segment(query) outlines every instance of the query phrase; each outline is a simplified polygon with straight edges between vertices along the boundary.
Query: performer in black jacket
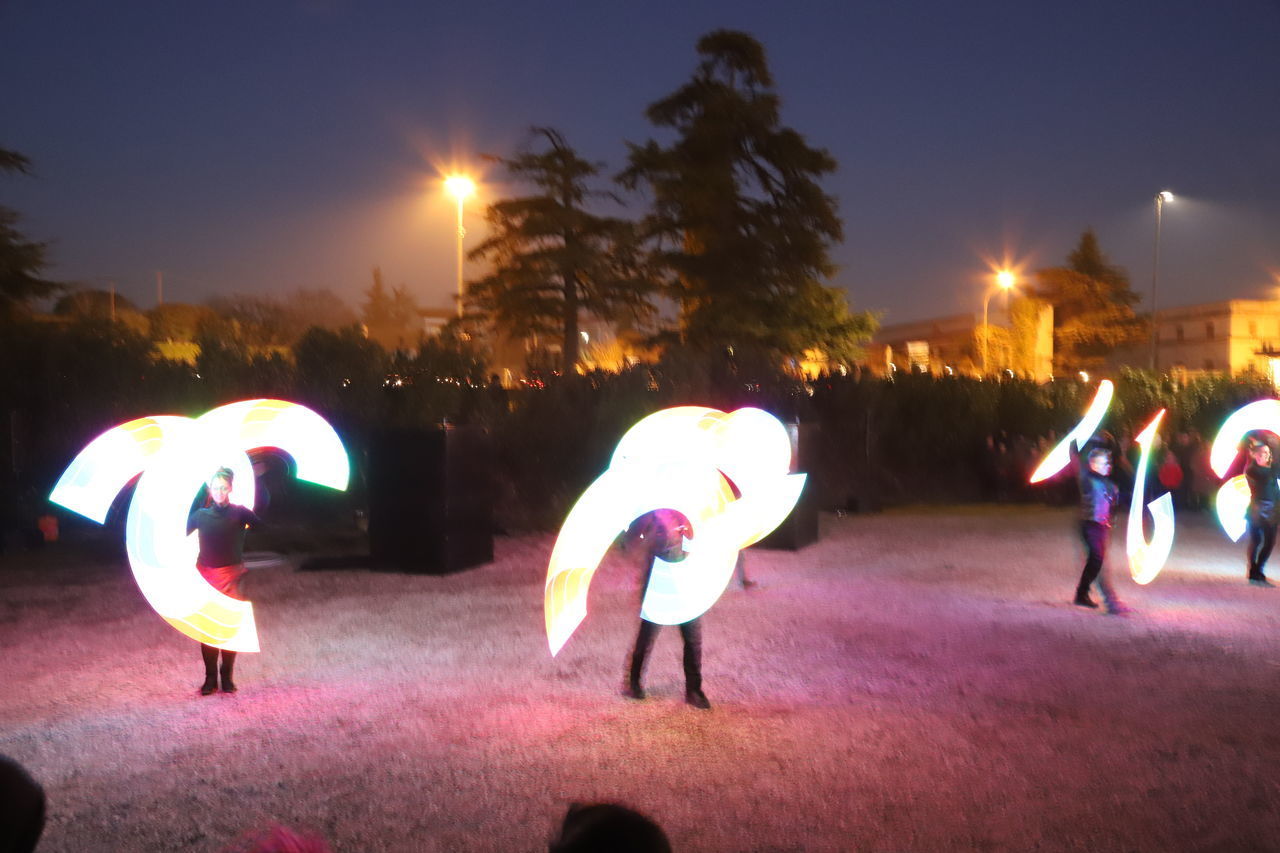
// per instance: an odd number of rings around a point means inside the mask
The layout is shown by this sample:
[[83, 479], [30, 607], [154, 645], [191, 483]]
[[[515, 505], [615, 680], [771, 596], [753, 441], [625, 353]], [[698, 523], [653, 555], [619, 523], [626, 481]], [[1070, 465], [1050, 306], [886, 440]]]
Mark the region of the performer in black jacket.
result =
[[1277, 477], [1280, 473], [1274, 463], [1272, 450], [1265, 441], [1250, 438], [1248, 449], [1250, 461], [1245, 470], [1251, 497], [1246, 516], [1248, 581], [1254, 585], [1267, 587], [1275, 585], [1265, 577], [1264, 568], [1276, 541], [1277, 525], [1280, 515], [1277, 510], [1280, 503], [1280, 486], [1277, 482]]
[[[199, 544], [197, 569], [210, 585], [232, 598], [244, 600], [238, 584], [246, 572], [242, 554], [246, 528], [261, 526], [261, 519], [249, 508], [229, 502], [233, 486], [234, 471], [224, 467], [215, 472], [207, 484], [211, 505], [191, 511], [188, 519], [187, 532], [197, 531]], [[210, 695], [218, 689], [220, 675], [222, 692], [236, 693], [233, 675], [236, 652], [221, 649], [222, 663], [218, 668], [219, 648], [202, 643], [201, 648], [205, 669], [205, 680], [200, 689], [201, 695]]]
[[[654, 558], [659, 556], [671, 563], [683, 558], [682, 544], [685, 537], [692, 538], [693, 534], [686, 516], [673, 510], [662, 509], [647, 513], [636, 520], [626, 534], [624, 541], [639, 541], [645, 562], [645, 576], [642, 590], [647, 589]], [[678, 626], [684, 643], [683, 664], [686, 682], [686, 702], [696, 708], [708, 711], [711, 706], [702, 689], [701, 662], [701, 627], [699, 617]], [[642, 700], [646, 697], [641, 683], [646, 659], [662, 626], [642, 618], [631, 658], [627, 680], [621, 693], [630, 699]]]
[[1079, 482], [1081, 501], [1081, 535], [1087, 551], [1087, 557], [1076, 592], [1074, 604], [1095, 609], [1099, 605], [1089, 596], [1090, 587], [1097, 581], [1109, 613], [1122, 614], [1131, 610], [1118, 599], [1109, 580], [1102, 571], [1115, 508], [1119, 495], [1118, 487], [1109, 478], [1111, 470], [1111, 451], [1102, 446], [1093, 446], [1079, 461]]

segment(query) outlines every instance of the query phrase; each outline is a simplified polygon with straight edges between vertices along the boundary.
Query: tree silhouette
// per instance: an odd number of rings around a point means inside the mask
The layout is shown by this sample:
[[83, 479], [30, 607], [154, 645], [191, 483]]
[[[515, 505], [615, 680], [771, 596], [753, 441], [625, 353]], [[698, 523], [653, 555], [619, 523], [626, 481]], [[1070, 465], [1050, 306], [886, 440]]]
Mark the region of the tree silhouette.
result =
[[1139, 342], [1145, 334], [1143, 321], [1136, 317], [1132, 307], [1141, 297], [1130, 289], [1128, 274], [1124, 269], [1111, 263], [1101, 250], [1093, 229], [1086, 229], [1069, 255], [1065, 266], [1044, 269], [1037, 272], [1036, 295], [1052, 304], [1054, 309], [1054, 372], [1067, 373], [1098, 368], [1114, 348]]
[[[11, 320], [32, 302], [58, 292], [63, 286], [59, 283], [45, 279], [39, 273], [47, 265], [46, 244], [29, 241], [16, 228], [19, 217], [17, 212], [7, 207], [0, 206], [0, 321]], [[30, 162], [23, 154], [0, 148], [0, 171], [30, 174]]]
[[795, 357], [810, 348], [820, 348], [836, 359], [852, 359], [875, 326], [870, 315], [849, 313], [844, 292], [823, 284], [834, 272], [828, 249], [843, 237], [835, 199], [823, 190], [818, 180], [836, 170], [836, 161], [826, 150], [810, 146], [798, 132], [780, 124], [779, 102], [761, 43], [743, 32], [722, 30], [706, 34], [696, 45], [701, 60], [691, 80], [670, 95], [648, 106], [647, 116], [654, 125], [676, 131], [676, 141], [665, 147], [653, 140], [630, 147], [630, 163], [619, 179], [628, 187], [646, 186], [652, 195], [653, 210], [647, 221], [649, 234], [659, 241], [658, 261], [669, 271], [668, 290], [680, 307], [682, 339], [697, 346], [752, 346]]
[[588, 182], [601, 171], [602, 164], [589, 162], [578, 155], [561, 133], [551, 128], [533, 128], [530, 140], [513, 157], [499, 160], [513, 179], [537, 188], [537, 194], [503, 199], [490, 206], [486, 214], [491, 235], [470, 253], [471, 259], [486, 260], [492, 265], [487, 275], [468, 283], [468, 307], [510, 336], [523, 337], [533, 334], [556, 337], [562, 341], [562, 369], [566, 375], [572, 374], [580, 356], [579, 318], [582, 313], [615, 323], [640, 321], [653, 313], [649, 299], [654, 288], [644, 272], [634, 223], [587, 211], [589, 200], [608, 195], [591, 189]]

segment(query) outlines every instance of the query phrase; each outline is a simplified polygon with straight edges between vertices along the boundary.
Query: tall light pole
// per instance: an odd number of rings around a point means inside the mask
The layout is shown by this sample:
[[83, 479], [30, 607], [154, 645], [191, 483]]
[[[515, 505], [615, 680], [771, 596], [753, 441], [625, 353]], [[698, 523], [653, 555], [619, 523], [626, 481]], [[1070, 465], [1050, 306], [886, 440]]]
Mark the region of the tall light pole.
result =
[[983, 307], [982, 358], [982, 368], [984, 376], [988, 374], [988, 351], [989, 331], [988, 318], [989, 300], [993, 293], [1003, 291], [1007, 294], [1014, 286], [1016, 282], [1016, 277], [1014, 273], [1008, 270], [1001, 270], [996, 273], [995, 280], [995, 288], [988, 288], [984, 298]]
[[1168, 191], [1162, 191], [1155, 196], [1155, 231], [1153, 261], [1153, 272], [1151, 292], [1151, 330], [1150, 353], [1150, 368], [1154, 374], [1157, 369], [1158, 330], [1156, 311], [1157, 307], [1157, 294], [1160, 248], [1162, 210], [1164, 203], [1174, 200], [1174, 195]]
[[455, 198], [457, 203], [457, 279], [456, 283], [457, 297], [457, 314], [460, 319], [463, 315], [463, 301], [464, 293], [463, 270], [463, 240], [466, 234], [463, 222], [464, 201], [476, 192], [475, 182], [470, 178], [463, 175], [449, 175], [444, 182], [444, 186], [447, 193]]

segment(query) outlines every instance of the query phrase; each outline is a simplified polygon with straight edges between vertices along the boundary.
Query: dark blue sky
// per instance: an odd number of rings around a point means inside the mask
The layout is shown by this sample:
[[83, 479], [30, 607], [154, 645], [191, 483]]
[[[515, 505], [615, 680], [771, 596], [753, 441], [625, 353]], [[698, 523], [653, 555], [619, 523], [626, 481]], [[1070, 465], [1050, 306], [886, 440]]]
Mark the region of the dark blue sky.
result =
[[[1270, 294], [1280, 282], [1280, 0], [869, 2], [357, 2], [338, 0], [203, 3], [0, 0], [0, 143], [33, 159], [35, 177], [0, 177], [0, 203], [19, 209], [27, 235], [52, 242], [53, 276], [117, 288], [146, 308], [155, 300], [154, 269], [164, 269], [167, 300], [200, 301], [218, 292], [283, 293], [299, 287], [329, 287], [357, 306], [374, 263], [427, 304], [449, 305], [454, 273], [452, 205], [439, 194], [437, 166], [455, 161], [480, 166], [479, 153], [509, 154], [531, 124], [557, 126], [582, 153], [620, 170], [627, 142], [653, 137], [643, 109], [689, 78], [697, 37], [715, 28], [745, 29], [765, 44], [783, 102], [784, 121], [836, 156], [841, 170], [826, 185], [839, 198], [847, 239], [834, 253], [854, 307], [885, 310], [887, 323], [980, 308], [987, 258], [1011, 258], [1027, 271], [1060, 262], [1089, 225], [1113, 260], [1127, 267], [1146, 305], [1151, 282], [1154, 194], [1168, 187], [1180, 198], [1165, 208], [1159, 302], [1162, 306]], [[469, 246], [483, 231], [478, 204], [468, 208]]]

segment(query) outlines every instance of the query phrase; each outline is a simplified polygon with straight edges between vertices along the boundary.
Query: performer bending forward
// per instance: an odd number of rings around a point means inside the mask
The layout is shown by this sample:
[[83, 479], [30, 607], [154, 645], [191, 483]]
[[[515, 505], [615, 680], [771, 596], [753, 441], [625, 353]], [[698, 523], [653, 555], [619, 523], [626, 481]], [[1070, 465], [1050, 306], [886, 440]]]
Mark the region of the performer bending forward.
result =
[[1280, 486], [1277, 482], [1278, 471], [1273, 461], [1273, 454], [1269, 445], [1263, 441], [1251, 439], [1249, 446], [1250, 461], [1245, 470], [1251, 497], [1246, 517], [1247, 535], [1246, 539], [1248, 574], [1249, 583], [1260, 586], [1274, 586], [1264, 575], [1265, 565], [1272, 551], [1276, 539], [1278, 518], [1277, 505], [1280, 500]]
[[[642, 595], [647, 586], [655, 557], [661, 557], [671, 563], [683, 559], [682, 538], [694, 536], [687, 518], [679, 512], [664, 509], [647, 513], [636, 520], [626, 534], [627, 540], [639, 540], [646, 564]], [[698, 617], [678, 626], [684, 643], [683, 662], [686, 684], [686, 702], [696, 708], [708, 711], [711, 706], [702, 689], [701, 664], [701, 626]], [[628, 698], [641, 700], [645, 698], [642, 679], [646, 659], [662, 626], [642, 618], [630, 661], [628, 677], [621, 693]]]
[[[234, 471], [224, 467], [215, 472], [207, 484], [211, 505], [196, 509], [188, 517], [187, 532], [197, 531], [199, 544], [197, 569], [208, 583], [222, 593], [238, 600], [245, 600], [239, 589], [240, 580], [246, 572], [242, 556], [246, 527], [259, 527], [262, 521], [251, 509], [229, 502], [233, 487]], [[205, 680], [200, 689], [201, 695], [210, 695], [219, 688], [219, 675], [223, 693], [236, 693], [233, 675], [236, 652], [221, 649], [221, 668], [218, 664], [219, 648], [202, 643], [201, 648], [205, 670]]]
[[1111, 452], [1103, 447], [1095, 447], [1088, 451], [1080, 466], [1079, 481], [1081, 500], [1081, 535], [1087, 551], [1087, 557], [1074, 599], [1076, 605], [1095, 609], [1099, 606], [1090, 596], [1090, 588], [1096, 581], [1101, 590], [1108, 612], [1114, 614], [1126, 614], [1131, 610], [1119, 600], [1109, 580], [1103, 571], [1106, 550], [1111, 531], [1111, 521], [1118, 498], [1118, 487], [1108, 478], [1111, 471]]

